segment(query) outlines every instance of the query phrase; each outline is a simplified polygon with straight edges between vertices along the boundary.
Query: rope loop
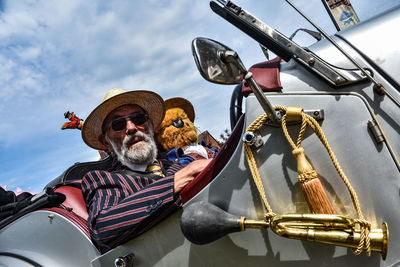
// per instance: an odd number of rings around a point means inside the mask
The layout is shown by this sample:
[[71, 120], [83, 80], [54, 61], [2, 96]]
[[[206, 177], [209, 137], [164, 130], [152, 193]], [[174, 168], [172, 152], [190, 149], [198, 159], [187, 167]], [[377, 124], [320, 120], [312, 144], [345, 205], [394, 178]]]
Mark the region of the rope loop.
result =
[[[253, 180], [256, 186], [260, 196], [262, 199], [266, 210], [266, 214], [271, 214], [273, 213], [268, 201], [266, 195], [262, 181], [258, 169], [254, 155], [253, 156], [252, 146], [246, 143], [244, 145], [244, 149], [245, 153]], [[267, 120], [268, 119], [268, 115], [264, 113], [264, 114], [260, 115], [257, 119], [250, 124], [246, 130], [246, 132], [254, 132], [258, 130]]]
[[277, 215], [275, 214], [277, 213], [272, 212], [268, 212], [266, 213], [265, 213], [264, 217], [266, 222], [269, 222], [271, 218], [272, 218]]
[[353, 254], [358, 255], [360, 255], [364, 248], [366, 251], [366, 255], [369, 256], [371, 255], [371, 251], [370, 240], [369, 234], [371, 230], [371, 223], [363, 219], [355, 219], [354, 222], [359, 225], [360, 229], [360, 241], [357, 247], [358, 248], [352, 249]]

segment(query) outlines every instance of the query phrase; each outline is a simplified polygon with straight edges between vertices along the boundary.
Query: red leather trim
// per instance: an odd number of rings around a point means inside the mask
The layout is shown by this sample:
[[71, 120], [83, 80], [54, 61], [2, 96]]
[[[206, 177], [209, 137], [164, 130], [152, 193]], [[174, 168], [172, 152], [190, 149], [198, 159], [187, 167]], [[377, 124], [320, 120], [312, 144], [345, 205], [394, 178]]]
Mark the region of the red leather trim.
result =
[[[249, 70], [253, 75], [253, 77], [263, 91], [281, 91], [282, 87], [280, 80], [280, 70], [279, 70], [281, 59], [279, 57], [275, 58], [275, 59], [253, 65]], [[247, 97], [252, 91], [249, 86], [244, 85], [247, 83], [244, 83], [242, 90], [244, 96]]]
[[[60, 205], [64, 208], [57, 207], [42, 209], [44, 210], [48, 210], [56, 213], [64, 217], [73, 223], [87, 235], [90, 239], [90, 234], [88, 228], [87, 217], [88, 219], [88, 214], [84, 200], [82, 194], [81, 189], [73, 186], [63, 185], [53, 190], [56, 192], [62, 193], [66, 196], [66, 200]], [[73, 209], [69, 210], [66, 209]]]
[[87, 220], [88, 216], [88, 214], [84, 200], [80, 188], [78, 188], [71, 186], [66, 185], [58, 187], [53, 191], [58, 192], [59, 192], [65, 195], [66, 199], [61, 205], [67, 208], [72, 208], [72, 211], [76, 214], [81, 217], [85, 220]]
[[209, 183], [213, 180], [215, 176], [219, 173], [229, 160], [233, 153], [236, 148], [241, 136], [244, 122], [244, 115], [242, 115], [234, 129], [230, 137], [227, 141], [221, 148], [214, 159], [209, 163], [205, 169], [182, 190], [180, 194], [183, 203], [187, 202]]

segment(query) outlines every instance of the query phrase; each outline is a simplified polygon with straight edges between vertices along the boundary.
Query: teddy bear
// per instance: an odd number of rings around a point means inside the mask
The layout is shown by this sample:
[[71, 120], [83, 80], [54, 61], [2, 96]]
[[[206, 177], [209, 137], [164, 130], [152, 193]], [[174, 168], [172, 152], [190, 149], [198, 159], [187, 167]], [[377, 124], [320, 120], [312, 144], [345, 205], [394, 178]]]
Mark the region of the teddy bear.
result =
[[195, 125], [194, 127], [195, 112], [192, 104], [187, 99], [180, 97], [176, 97], [165, 100], [166, 108], [166, 113], [163, 121], [155, 133], [155, 136], [160, 149], [169, 160], [177, 161], [186, 166], [186, 165], [195, 160], [200, 159], [206, 159], [215, 157], [218, 151], [218, 148], [210, 148], [202, 144], [198, 144], [198, 135]]

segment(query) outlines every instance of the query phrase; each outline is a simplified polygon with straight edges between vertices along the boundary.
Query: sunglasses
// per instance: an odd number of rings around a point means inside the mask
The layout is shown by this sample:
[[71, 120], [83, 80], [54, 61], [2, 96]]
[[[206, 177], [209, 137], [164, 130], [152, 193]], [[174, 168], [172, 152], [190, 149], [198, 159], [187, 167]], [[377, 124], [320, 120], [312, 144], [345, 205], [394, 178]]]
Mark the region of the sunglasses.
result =
[[148, 119], [148, 115], [143, 113], [132, 113], [132, 114], [125, 116], [118, 117], [111, 121], [110, 123], [110, 127], [113, 131], [117, 132], [122, 131], [126, 129], [126, 124], [127, 120], [131, 121], [136, 126], [140, 126], [146, 123]]

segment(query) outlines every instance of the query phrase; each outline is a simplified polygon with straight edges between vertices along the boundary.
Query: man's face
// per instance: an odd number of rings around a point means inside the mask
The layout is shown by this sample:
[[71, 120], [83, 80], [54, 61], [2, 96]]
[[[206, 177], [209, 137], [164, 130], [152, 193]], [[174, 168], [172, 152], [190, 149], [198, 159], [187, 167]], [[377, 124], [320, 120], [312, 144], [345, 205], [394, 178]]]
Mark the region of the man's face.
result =
[[151, 123], [148, 119], [143, 119], [144, 112], [138, 105], [124, 105], [112, 111], [107, 117], [104, 122], [103, 127], [105, 134], [105, 139], [104, 141], [108, 148], [110, 150], [115, 152], [121, 162], [125, 165], [130, 163], [139, 164], [151, 164], [155, 159], [157, 154], [157, 150], [153, 135], [153, 131]]

